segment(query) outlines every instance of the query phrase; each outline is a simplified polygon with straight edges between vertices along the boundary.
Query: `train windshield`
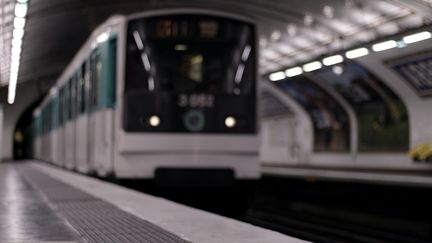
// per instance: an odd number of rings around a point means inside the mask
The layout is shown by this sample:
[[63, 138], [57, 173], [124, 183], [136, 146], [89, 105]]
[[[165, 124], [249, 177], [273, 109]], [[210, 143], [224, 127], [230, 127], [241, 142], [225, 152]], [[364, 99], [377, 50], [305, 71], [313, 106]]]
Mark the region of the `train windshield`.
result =
[[211, 16], [191, 15], [177, 15], [173, 16], [160, 16], [129, 21], [127, 37], [126, 80], [126, 91], [139, 90], [144, 90], [160, 92], [187, 93], [210, 93], [221, 94], [248, 95], [254, 92], [255, 65], [254, 40], [254, 30], [252, 25], [234, 20]]

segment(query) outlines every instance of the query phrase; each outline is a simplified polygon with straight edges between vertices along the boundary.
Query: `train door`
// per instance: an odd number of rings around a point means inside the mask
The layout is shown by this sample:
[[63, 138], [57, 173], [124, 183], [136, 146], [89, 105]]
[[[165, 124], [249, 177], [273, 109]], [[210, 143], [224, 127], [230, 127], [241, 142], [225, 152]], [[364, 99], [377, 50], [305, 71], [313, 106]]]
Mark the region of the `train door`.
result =
[[116, 59], [116, 38], [114, 37], [105, 42], [100, 44], [93, 54], [91, 59], [92, 81], [93, 86], [92, 91], [92, 116], [90, 120], [92, 131], [89, 133], [91, 137], [89, 139], [89, 148], [92, 152], [93, 160], [97, 172], [101, 177], [111, 173], [113, 169], [114, 131], [114, 117], [115, 95]]
[[68, 96], [68, 119], [69, 121], [66, 125], [67, 150], [66, 153], [67, 160], [66, 161], [66, 167], [69, 169], [75, 169], [76, 165], [76, 119], [75, 121], [76, 115], [76, 78], [74, 74], [73, 77], [69, 80], [67, 96]]
[[83, 173], [89, 173], [90, 171], [88, 160], [88, 149], [87, 145], [88, 141], [88, 120], [86, 112], [86, 87], [87, 83], [86, 76], [86, 63], [84, 62], [81, 66], [78, 72], [77, 97], [77, 117], [76, 121], [77, 127], [76, 153], [77, 159], [77, 166], [79, 171]]
[[85, 121], [86, 131], [84, 143], [86, 150], [85, 158], [84, 159], [86, 164], [87, 172], [90, 173], [94, 172], [95, 167], [94, 166], [94, 157], [91, 149], [92, 135], [93, 131], [92, 131], [94, 127], [92, 123], [91, 100], [92, 83], [91, 76], [91, 58], [85, 62], [84, 67], [84, 85], [83, 90], [84, 88], [83, 96], [82, 98], [84, 102], [84, 114], [83, 116]]
[[100, 140], [97, 135], [101, 133], [100, 130], [101, 129], [98, 125], [99, 121], [98, 116], [100, 116], [99, 111], [99, 100], [100, 86], [101, 80], [99, 68], [100, 56], [99, 52], [97, 49], [91, 54], [89, 63], [90, 73], [90, 79], [89, 102], [89, 116], [88, 114], [89, 122], [88, 142], [89, 160], [90, 165], [96, 172], [97, 170], [96, 163], [100, 156], [98, 156], [98, 152], [102, 152], [98, 149], [99, 147]]

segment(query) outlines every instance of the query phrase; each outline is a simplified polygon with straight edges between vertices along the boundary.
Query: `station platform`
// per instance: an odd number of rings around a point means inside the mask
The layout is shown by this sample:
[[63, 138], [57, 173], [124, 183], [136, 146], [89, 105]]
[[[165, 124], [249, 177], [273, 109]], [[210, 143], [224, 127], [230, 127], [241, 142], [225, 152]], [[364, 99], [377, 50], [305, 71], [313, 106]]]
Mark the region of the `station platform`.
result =
[[189, 242], [249, 242], [253, 243], [272, 242], [292, 243], [305, 241], [276, 232], [224, 217], [188, 207], [163, 199], [148, 195], [90, 177], [63, 170], [45, 163], [33, 161], [28, 161], [21, 163], [6, 163], [0, 164], [0, 242], [69, 242], [162, 242], [166, 243]]

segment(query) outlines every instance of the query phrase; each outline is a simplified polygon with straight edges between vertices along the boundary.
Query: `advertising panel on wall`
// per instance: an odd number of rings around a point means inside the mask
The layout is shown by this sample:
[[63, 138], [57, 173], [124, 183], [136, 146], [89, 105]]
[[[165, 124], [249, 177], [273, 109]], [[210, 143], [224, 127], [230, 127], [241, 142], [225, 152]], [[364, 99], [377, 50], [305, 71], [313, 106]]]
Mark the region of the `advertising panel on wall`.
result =
[[343, 64], [343, 73], [339, 74], [334, 73], [331, 68], [325, 68], [315, 73], [320, 81], [327, 82], [337, 90], [352, 106], [357, 116], [359, 128], [359, 152], [404, 152], [408, 150], [409, 140], [409, 131], [407, 110], [401, 99], [388, 87], [374, 75], [358, 64], [353, 62], [348, 62]]
[[386, 63], [407, 82], [408, 82], [410, 86], [414, 88], [418, 94], [422, 97], [427, 97], [432, 98], [432, 51], [424, 52], [392, 60], [387, 61]]
[[337, 101], [320, 87], [304, 76], [298, 76], [300, 77], [290, 78], [276, 83], [281, 89], [303, 106], [310, 116], [313, 122], [314, 130], [314, 151], [319, 152], [348, 152], [350, 148], [350, 128], [348, 114]]

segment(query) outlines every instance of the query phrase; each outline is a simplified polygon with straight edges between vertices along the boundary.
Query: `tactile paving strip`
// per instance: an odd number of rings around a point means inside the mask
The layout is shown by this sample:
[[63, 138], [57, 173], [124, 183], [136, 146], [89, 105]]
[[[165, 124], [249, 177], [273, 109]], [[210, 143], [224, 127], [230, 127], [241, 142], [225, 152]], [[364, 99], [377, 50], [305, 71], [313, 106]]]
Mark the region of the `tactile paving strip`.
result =
[[134, 242], [141, 243], [184, 243], [189, 242], [151, 223], [124, 211], [109, 203], [94, 197], [91, 195], [52, 178], [43, 173], [26, 166], [23, 166], [19, 169], [26, 179], [30, 181], [32, 185], [42, 192], [52, 204], [54, 207], [86, 241], [90, 243], [109, 242], [130, 243]]

